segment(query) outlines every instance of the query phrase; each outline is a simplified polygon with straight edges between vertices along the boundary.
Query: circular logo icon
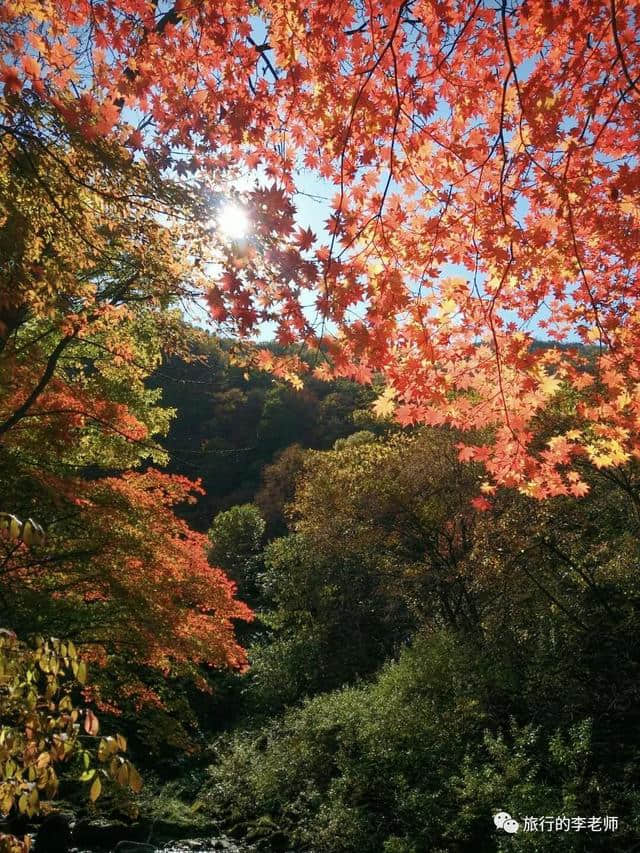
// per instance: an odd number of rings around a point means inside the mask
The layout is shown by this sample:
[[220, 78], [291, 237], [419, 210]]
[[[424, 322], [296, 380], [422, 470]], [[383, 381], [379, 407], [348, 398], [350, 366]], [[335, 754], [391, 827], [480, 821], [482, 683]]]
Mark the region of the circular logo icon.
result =
[[510, 834], [518, 833], [519, 824], [507, 811], [501, 811], [494, 814], [493, 819], [496, 828], [501, 829]]
[[511, 819], [510, 813], [503, 811], [497, 813], [493, 816], [493, 820], [496, 828], [502, 829], [504, 825], [505, 821]]

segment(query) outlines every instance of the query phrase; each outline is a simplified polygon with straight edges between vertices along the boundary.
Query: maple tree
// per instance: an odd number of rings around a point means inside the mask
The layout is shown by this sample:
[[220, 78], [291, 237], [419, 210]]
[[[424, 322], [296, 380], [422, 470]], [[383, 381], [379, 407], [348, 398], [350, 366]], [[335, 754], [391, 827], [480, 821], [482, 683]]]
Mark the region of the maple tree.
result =
[[[109, 136], [146, 161], [196, 175], [205, 173], [215, 186], [240, 173], [256, 174], [261, 182], [246, 198], [254, 234], [243, 252], [219, 250], [225, 270], [207, 290], [212, 315], [245, 334], [272, 320], [281, 344], [305, 340], [330, 357], [317, 373], [352, 376], [366, 382], [377, 370], [388, 382], [387, 400], [400, 422], [492, 428], [493, 439], [464, 453], [486, 464], [490, 484], [514, 485], [529, 495], [583, 494], [587, 486], [572, 462], [586, 455], [598, 467], [618, 466], [638, 452], [637, 287], [638, 203], [637, 123], [640, 99], [640, 51], [633, 5], [623, 0], [484, 2], [462, 0], [304, 4], [298, 0], [210, 4], [187, 0], [167, 4], [138, 0], [88, 4], [79, 0], [10, 0], [0, 11], [5, 105], [26, 91], [47, 103], [92, 139]], [[327, 245], [296, 225], [294, 203], [305, 171], [335, 187]], [[565, 392], [576, 423], [540, 449], [533, 446], [536, 417], [559, 392]], [[532, 338], [542, 333], [552, 340], [594, 345], [591, 361], [576, 347], [533, 349]], [[293, 378], [301, 363], [262, 352], [260, 364]]]
[[[155, 469], [168, 458], [156, 440], [166, 432], [173, 411], [160, 405], [160, 391], [147, 388], [147, 379], [166, 353], [181, 353], [189, 345], [179, 305], [197, 291], [198, 270], [189, 265], [189, 222], [202, 216], [202, 199], [197, 189], [178, 186], [147, 164], [135, 162], [114, 140], [89, 140], [32, 92], [6, 101], [0, 153], [0, 243], [4, 262], [0, 280], [0, 466], [6, 508], [16, 511], [0, 518], [0, 608], [7, 623], [23, 637], [36, 630], [72, 639], [93, 662], [110, 663], [110, 676], [117, 676], [107, 693], [159, 702], [136, 670], [148, 666], [168, 675], [188, 675], [202, 682], [201, 665], [242, 668], [246, 657], [234, 638], [233, 620], [251, 618], [247, 607], [235, 599], [235, 586], [206, 561], [207, 541], [176, 516], [175, 505], [194, 500], [199, 484]], [[106, 708], [115, 709], [98, 676], [91, 695]]]
[[[86, 656], [104, 665], [114, 654], [120, 661], [121, 696], [131, 695], [145, 701], [159, 701], [139, 677], [145, 665], [171, 675], [188, 674], [202, 682], [197, 665], [203, 663], [223, 667], [243, 668], [245, 655], [234, 639], [233, 619], [249, 619], [249, 609], [234, 598], [235, 585], [206, 561], [207, 539], [189, 528], [174, 512], [175, 504], [190, 498], [194, 486], [188, 480], [150, 468], [143, 472], [129, 471], [119, 475], [94, 479], [58, 478], [53, 483], [66, 492], [66, 500], [54, 502], [44, 489], [40, 495], [42, 512], [51, 519], [46, 547], [27, 549], [10, 541], [3, 548], [2, 607], [20, 633], [53, 625], [64, 636], [88, 645]], [[99, 691], [93, 695], [99, 701], [103, 698]]]

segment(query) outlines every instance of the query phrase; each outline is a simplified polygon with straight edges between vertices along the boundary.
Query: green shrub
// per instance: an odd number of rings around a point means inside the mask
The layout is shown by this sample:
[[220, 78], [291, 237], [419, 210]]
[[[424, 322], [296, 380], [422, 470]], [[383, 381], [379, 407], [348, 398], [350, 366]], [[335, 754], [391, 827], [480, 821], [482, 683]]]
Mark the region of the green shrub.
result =
[[[242, 732], [218, 743], [219, 759], [211, 768], [202, 798], [208, 810], [232, 820], [249, 820], [268, 814], [295, 843], [321, 853], [440, 853], [498, 851], [576, 851], [584, 849], [584, 833], [521, 833], [511, 836], [496, 829], [491, 816], [505, 809], [521, 822], [525, 816], [560, 815], [572, 816], [619, 815], [626, 834], [633, 833], [638, 825], [638, 800], [631, 776], [626, 786], [615, 768], [595, 768], [594, 726], [589, 718], [570, 722], [571, 712], [552, 729], [496, 715], [495, 661], [477, 645], [462, 641], [446, 631], [423, 635], [395, 661], [386, 665], [375, 681], [319, 695], [255, 731]], [[611, 850], [612, 835], [589, 834], [593, 850]]]

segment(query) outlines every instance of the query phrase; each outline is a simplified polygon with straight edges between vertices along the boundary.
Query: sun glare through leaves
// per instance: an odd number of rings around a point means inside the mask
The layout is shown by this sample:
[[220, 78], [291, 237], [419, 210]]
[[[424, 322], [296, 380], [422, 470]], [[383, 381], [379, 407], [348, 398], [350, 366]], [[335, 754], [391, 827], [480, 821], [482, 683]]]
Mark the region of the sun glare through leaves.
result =
[[240, 240], [244, 239], [250, 234], [251, 224], [247, 211], [239, 205], [232, 203], [226, 203], [219, 213], [217, 221], [222, 234], [227, 238], [233, 240]]

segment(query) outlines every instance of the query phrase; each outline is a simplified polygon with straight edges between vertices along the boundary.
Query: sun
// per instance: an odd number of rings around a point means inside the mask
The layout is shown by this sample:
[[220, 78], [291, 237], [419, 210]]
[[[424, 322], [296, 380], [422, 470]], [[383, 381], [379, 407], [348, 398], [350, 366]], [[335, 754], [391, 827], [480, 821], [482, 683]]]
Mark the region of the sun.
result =
[[225, 236], [233, 240], [240, 240], [247, 237], [251, 227], [251, 223], [246, 210], [238, 205], [231, 203], [227, 203], [221, 210], [218, 216], [218, 224], [221, 231]]

